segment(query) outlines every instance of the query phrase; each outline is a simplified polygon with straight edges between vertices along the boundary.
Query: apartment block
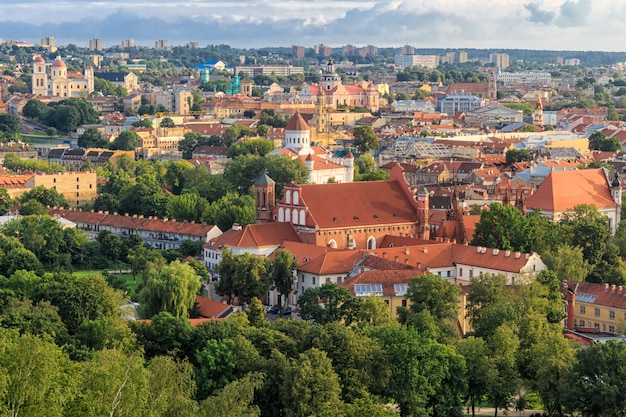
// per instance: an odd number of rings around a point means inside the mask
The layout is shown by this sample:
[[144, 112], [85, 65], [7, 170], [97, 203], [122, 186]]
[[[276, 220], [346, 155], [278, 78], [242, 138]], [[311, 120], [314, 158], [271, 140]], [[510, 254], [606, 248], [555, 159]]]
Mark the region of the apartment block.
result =
[[95, 51], [102, 51], [103, 48], [102, 39], [98, 38], [94, 38], [94, 39], [89, 40], [89, 49]]

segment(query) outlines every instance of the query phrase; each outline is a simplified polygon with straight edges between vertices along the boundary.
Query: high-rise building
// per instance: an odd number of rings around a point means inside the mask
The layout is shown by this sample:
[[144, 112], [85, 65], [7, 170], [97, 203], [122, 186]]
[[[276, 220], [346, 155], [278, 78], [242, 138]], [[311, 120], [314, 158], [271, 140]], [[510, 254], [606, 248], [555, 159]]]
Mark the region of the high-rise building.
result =
[[292, 56], [293, 54], [296, 58], [301, 59], [305, 57], [305, 46], [293, 45], [291, 47]]
[[423, 55], [407, 54], [403, 55], [398, 53], [394, 58], [394, 62], [396, 66], [401, 67], [420, 66], [432, 69], [436, 68], [439, 64], [439, 55]]
[[409, 45], [404, 45], [400, 50], [400, 55], [415, 55], [415, 48]]
[[160, 50], [168, 49], [168, 41], [166, 40], [158, 40], [156, 41], [155, 42], [155, 49]]
[[123, 48], [132, 48], [135, 46], [135, 42], [134, 39], [130, 38], [129, 39], [125, 39], [120, 43], [120, 47]]
[[466, 51], [459, 51], [458, 56], [458, 62], [460, 63], [464, 63], [468, 62], [468, 55]]
[[495, 64], [496, 67], [501, 70], [509, 67], [509, 55], [505, 53], [493, 53], [489, 55], [489, 62]]
[[191, 49], [198, 49], [199, 45], [199, 43], [194, 41], [187, 43], [187, 47]]
[[57, 47], [55, 45], [55, 39], [56, 38], [47, 36], [42, 38], [41, 39], [41, 46], [46, 49], [50, 52], [52, 53], [57, 51]]
[[328, 57], [332, 56], [332, 48], [324, 45], [322, 44], [318, 44], [320, 45], [315, 45], [314, 48], [315, 51], [319, 56]]
[[102, 39], [98, 38], [94, 38], [89, 41], [89, 49], [95, 51], [102, 51], [103, 47], [102, 43]]

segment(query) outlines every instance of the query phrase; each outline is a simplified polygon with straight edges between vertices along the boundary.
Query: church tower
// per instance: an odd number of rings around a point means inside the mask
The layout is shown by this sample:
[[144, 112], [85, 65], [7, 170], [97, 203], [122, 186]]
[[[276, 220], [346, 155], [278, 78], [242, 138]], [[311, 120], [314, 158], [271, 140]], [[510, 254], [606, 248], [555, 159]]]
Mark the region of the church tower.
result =
[[299, 155], [307, 155], [311, 153], [310, 142], [310, 128], [309, 126], [298, 111], [295, 113], [288, 122], [285, 128], [285, 138], [284, 147], [291, 150]]
[[45, 61], [41, 56], [37, 55], [34, 59], [33, 63], [32, 86], [32, 93], [35, 94], [44, 96], [48, 95], [48, 76], [46, 72], [46, 68]]
[[322, 89], [327, 92], [330, 91], [341, 83], [341, 79], [335, 70], [332, 58], [329, 58], [326, 68], [320, 79], [319, 84]]
[[254, 183], [255, 198], [256, 214], [255, 223], [265, 223], [271, 221], [272, 212], [275, 206], [275, 182], [265, 172]]
[[542, 101], [540, 95], [537, 95], [537, 103], [533, 112], [533, 124], [535, 125], [542, 126], [544, 125], [543, 114], [543, 106]]
[[430, 238], [429, 233], [429, 194], [427, 190], [423, 187], [421, 187], [417, 194], [417, 212], [419, 224], [418, 227], [418, 238], [427, 240]]

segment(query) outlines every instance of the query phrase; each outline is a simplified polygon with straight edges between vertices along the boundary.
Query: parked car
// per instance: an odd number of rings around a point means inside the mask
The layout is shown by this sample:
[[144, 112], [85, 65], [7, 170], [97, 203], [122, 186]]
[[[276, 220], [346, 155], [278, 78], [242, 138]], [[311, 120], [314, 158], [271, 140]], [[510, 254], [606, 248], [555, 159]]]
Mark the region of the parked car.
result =
[[279, 314], [280, 312], [280, 307], [278, 306], [271, 306], [267, 311], [268, 313], [273, 314]]

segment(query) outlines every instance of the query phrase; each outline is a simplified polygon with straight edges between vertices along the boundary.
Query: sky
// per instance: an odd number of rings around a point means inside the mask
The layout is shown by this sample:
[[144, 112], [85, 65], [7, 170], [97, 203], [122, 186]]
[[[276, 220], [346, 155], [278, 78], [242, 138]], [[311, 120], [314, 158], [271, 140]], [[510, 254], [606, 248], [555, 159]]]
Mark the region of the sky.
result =
[[465, 48], [626, 51], [626, 25], [622, 22], [626, 12], [626, 2], [622, 0], [285, 0], [162, 0], [102, 0], [98, 1], [78, 0], [3, 0], [0, 4], [0, 38], [38, 43], [43, 36], [54, 36], [58, 45], [71, 43], [86, 47], [90, 38], [102, 38], [105, 47], [117, 45], [125, 38], [134, 38], [137, 45], [153, 46], [156, 39], [168, 39], [170, 46], [196, 41], [201, 47], [210, 44], [226, 44], [240, 48], [301, 45], [308, 47], [321, 43], [334, 47], [350, 44], [361, 46], [371, 44], [381, 47], [399, 47], [407, 44], [419, 48]]

